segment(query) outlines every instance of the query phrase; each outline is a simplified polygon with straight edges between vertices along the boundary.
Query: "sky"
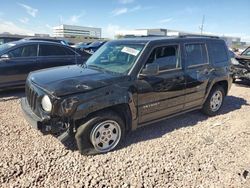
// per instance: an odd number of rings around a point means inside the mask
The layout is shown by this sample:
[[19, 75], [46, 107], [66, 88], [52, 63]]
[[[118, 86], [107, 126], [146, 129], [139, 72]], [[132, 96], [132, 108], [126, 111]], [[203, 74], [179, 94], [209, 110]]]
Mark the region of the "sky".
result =
[[240, 0], [236, 1], [230, 0], [179, 0], [177, 1], [171, 0], [96, 0], [27, 0], [1, 0], [0, 15], [0, 33], [5, 32], [20, 34], [47, 33], [52, 34], [52, 27], [62, 24], [67, 24], [97, 27], [102, 28], [102, 36], [112, 38], [117, 30], [126, 30], [146, 28], [164, 28], [198, 33], [202, 20], [203, 15], [205, 16], [204, 29], [205, 33], [222, 35], [237, 36], [242, 37], [242, 40], [250, 42], [250, 0]]

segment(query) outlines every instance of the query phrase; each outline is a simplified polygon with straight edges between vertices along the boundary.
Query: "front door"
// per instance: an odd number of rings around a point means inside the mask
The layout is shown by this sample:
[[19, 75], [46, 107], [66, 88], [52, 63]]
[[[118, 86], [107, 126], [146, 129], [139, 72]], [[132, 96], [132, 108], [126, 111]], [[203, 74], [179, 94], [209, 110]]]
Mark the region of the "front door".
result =
[[159, 66], [159, 74], [154, 76], [140, 76], [137, 81], [138, 97], [138, 106], [139, 124], [144, 123], [161, 118], [165, 117], [165, 116], [177, 113], [183, 110], [185, 96], [185, 77], [183, 69], [181, 64], [180, 51], [180, 45], [167, 45], [165, 46], [156, 47], [151, 54], [146, 64], [153, 63], [157, 63]]

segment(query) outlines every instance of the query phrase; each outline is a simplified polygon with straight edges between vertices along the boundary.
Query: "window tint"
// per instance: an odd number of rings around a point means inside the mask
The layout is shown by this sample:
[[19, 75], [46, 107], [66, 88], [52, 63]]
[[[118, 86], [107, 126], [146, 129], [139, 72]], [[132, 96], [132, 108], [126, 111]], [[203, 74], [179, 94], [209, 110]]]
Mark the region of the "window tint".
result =
[[65, 49], [63, 49], [65, 48], [60, 46], [54, 45], [47, 45], [41, 44], [39, 47], [39, 56], [57, 56], [68, 55]]
[[208, 59], [206, 49], [204, 44], [187, 44], [186, 46], [185, 44], [186, 56], [186, 61], [188, 66], [203, 64], [204, 64], [208, 63]]
[[168, 70], [173, 69], [180, 68], [180, 65], [178, 55], [178, 46], [176, 45], [172, 46], [168, 46], [158, 47], [154, 49], [152, 53], [151, 53], [149, 58], [147, 62], [148, 63], [155, 63], [159, 64], [159, 69], [162, 70]]
[[9, 52], [8, 55], [13, 58], [14, 57], [32, 57], [37, 56], [37, 45], [35, 44], [33, 45], [29, 45], [17, 48], [16, 49]]
[[210, 44], [210, 48], [208, 49], [210, 49], [212, 58], [214, 63], [219, 63], [224, 62], [228, 60], [228, 56], [227, 49], [225, 47], [224, 43], [218, 42], [214, 42]]

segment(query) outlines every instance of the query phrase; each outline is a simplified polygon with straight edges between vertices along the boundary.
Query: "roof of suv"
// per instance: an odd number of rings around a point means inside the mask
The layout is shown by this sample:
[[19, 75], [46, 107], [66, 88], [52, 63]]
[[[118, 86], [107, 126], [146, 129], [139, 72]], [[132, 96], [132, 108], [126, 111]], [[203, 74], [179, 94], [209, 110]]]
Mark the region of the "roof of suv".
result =
[[216, 37], [210, 36], [212, 37], [206, 36], [176, 36], [172, 37], [137, 37], [125, 38], [113, 41], [116, 42], [135, 42], [142, 43], [155, 42], [160, 41], [158, 42], [165, 40], [163, 41], [176, 40], [191, 40], [189, 41], [196, 40], [223, 40], [218, 37]]

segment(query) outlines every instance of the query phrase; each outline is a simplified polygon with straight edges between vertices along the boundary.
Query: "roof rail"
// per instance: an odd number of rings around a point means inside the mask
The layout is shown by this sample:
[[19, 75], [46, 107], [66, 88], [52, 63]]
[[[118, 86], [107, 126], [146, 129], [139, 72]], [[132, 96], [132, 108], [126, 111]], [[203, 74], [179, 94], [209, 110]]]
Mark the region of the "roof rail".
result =
[[182, 34], [184, 35], [179, 35], [179, 38], [193, 37], [201, 37], [210, 38], [214, 38], [218, 39], [221, 37], [217, 36], [203, 35], [201, 34], [202, 35], [196, 34], [198, 35], [192, 34], [194, 35], [190, 34]]

